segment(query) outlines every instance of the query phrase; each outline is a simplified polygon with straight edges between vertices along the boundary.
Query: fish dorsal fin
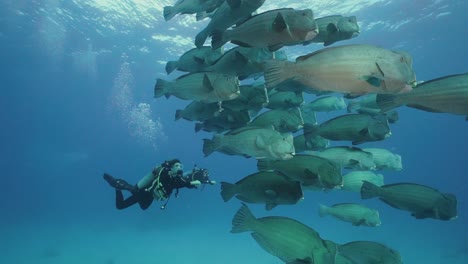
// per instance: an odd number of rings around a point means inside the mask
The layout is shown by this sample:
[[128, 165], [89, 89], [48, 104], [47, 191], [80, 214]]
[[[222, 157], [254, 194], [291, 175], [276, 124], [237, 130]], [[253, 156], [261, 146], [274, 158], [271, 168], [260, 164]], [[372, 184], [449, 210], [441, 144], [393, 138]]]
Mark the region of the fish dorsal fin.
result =
[[303, 61], [309, 59], [311, 57], [321, 53], [330, 49], [338, 48], [336, 47], [328, 47], [330, 48], [325, 48], [308, 54], [301, 56], [300, 56], [296, 58], [296, 62], [301, 61]]
[[214, 88], [207, 74], [204, 74], [203, 81], [203, 86], [206, 91], [211, 92], [215, 89]]
[[260, 149], [264, 149], [266, 146], [266, 145], [262, 137], [260, 136], [256, 136], [255, 142], [256, 146]]
[[278, 197], [278, 193], [271, 189], [267, 189], [269, 190], [265, 190], [265, 194], [268, 199], [276, 199]]
[[464, 73], [462, 74], [457, 74], [445, 76], [433, 79], [419, 83], [418, 83], [417, 87], [419, 88], [422, 87], [427, 84], [439, 81], [450, 78], [458, 76], [468, 75], [468, 73]]
[[336, 33], [338, 30], [337, 26], [335, 24], [331, 23], [330, 22], [327, 26], [327, 32], [332, 33]]
[[231, 43], [235, 44], [242, 47], [252, 47], [251, 45], [245, 42], [238, 40], [231, 40]]
[[406, 106], [413, 108], [428, 112], [438, 113], [442, 113], [441, 111], [434, 109], [431, 108], [426, 106], [414, 104], [409, 104]]
[[279, 12], [276, 17], [272, 25], [272, 27], [275, 32], [279, 32], [284, 31], [287, 27], [286, 21], [285, 20], [282, 14]]
[[194, 74], [197, 74], [195, 73], [189, 73], [182, 75], [176, 78], [176, 80], [180, 80]]
[[230, 131], [224, 135], [235, 135], [248, 131], [252, 130], [256, 130], [261, 128], [263, 127], [249, 126], [245, 126], [247, 127], [243, 127]]
[[350, 47], [355, 46], [360, 44], [352, 44], [350, 45], [339, 46], [333, 47], [329, 47], [321, 49], [305, 55], [297, 57], [295, 62], [302, 61], [309, 59], [311, 57], [321, 53], [326, 52], [333, 49], [340, 49], [348, 47]]

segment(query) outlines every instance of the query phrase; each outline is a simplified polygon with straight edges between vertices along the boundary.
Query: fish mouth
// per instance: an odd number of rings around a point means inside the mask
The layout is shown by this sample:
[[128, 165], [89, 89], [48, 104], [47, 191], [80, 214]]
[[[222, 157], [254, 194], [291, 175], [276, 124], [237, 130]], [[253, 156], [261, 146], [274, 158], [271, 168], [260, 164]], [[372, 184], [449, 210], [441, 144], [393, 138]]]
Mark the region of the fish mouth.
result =
[[333, 189], [342, 189], [342, 188], [344, 185], [342, 183], [334, 186], [333, 185]]
[[313, 29], [315, 30], [309, 31], [307, 32], [304, 38], [304, 41], [308, 41], [311, 40], [316, 37], [318, 33], [318, 29]]

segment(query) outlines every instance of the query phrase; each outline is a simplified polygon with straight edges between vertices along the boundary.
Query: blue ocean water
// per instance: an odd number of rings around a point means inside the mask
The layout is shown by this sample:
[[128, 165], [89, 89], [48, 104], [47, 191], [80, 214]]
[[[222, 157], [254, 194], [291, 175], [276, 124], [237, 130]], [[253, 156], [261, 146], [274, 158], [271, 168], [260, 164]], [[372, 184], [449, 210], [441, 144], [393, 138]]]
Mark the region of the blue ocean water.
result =
[[[220, 198], [220, 184], [197, 190], [182, 190], [178, 198], [171, 198], [166, 210], [160, 210], [157, 203], [144, 212], [137, 206], [120, 211], [114, 207], [114, 191], [101, 179], [104, 171], [134, 183], [163, 160], [178, 157], [188, 169], [195, 165], [208, 168], [213, 180], [234, 182], [256, 171], [256, 160], [216, 153], [204, 158], [202, 151], [202, 138], [211, 138], [211, 133], [195, 132], [193, 123], [184, 120], [174, 121], [175, 110], [184, 108], [187, 102], [174, 98], [152, 98], [155, 78], [176, 79], [178, 72], [167, 76], [164, 70], [165, 61], [176, 59], [193, 45], [194, 36], [206, 25], [207, 20], [196, 22], [192, 15], [180, 15], [167, 22], [162, 18], [162, 8], [175, 1], [125, 0], [47, 0], [15, 1], [1, 0], [0, 5], [0, 46], [1, 94], [0, 98], [2, 195], [0, 201], [0, 263], [17, 264], [93, 263], [98, 264], [145, 263], [246, 263], [265, 264], [282, 262], [263, 250], [248, 233], [230, 234], [231, 220], [240, 204], [236, 198], [226, 203]], [[458, 219], [446, 222], [430, 219], [416, 220], [407, 212], [394, 209], [376, 200], [366, 200], [365, 204], [379, 209], [383, 224], [377, 228], [355, 227], [331, 218], [320, 218], [317, 211], [318, 203], [360, 202], [359, 195], [351, 193], [306, 191], [304, 201], [294, 206], [281, 206], [266, 212], [263, 205], [248, 205], [257, 217], [276, 215], [291, 217], [317, 230], [323, 238], [342, 243], [358, 240], [371, 240], [386, 244], [400, 252], [404, 263], [468, 263], [467, 203], [468, 139], [468, 123], [460, 116], [424, 112], [408, 108], [399, 108], [400, 120], [391, 126], [393, 135], [384, 141], [363, 144], [359, 146], [386, 148], [402, 156], [404, 169], [398, 172], [383, 171], [386, 183], [411, 182], [427, 185], [456, 195], [458, 199]], [[281, 7], [312, 8], [316, 17], [334, 14], [356, 15], [361, 27], [361, 34], [356, 38], [335, 44], [365, 43], [409, 52], [413, 57], [417, 80], [426, 80], [468, 71], [466, 40], [466, 1], [414, 1], [356, 0], [345, 1], [267, 1], [260, 11]], [[290, 59], [323, 48], [317, 45], [284, 48]], [[342, 113], [319, 114], [319, 121], [323, 121]]]

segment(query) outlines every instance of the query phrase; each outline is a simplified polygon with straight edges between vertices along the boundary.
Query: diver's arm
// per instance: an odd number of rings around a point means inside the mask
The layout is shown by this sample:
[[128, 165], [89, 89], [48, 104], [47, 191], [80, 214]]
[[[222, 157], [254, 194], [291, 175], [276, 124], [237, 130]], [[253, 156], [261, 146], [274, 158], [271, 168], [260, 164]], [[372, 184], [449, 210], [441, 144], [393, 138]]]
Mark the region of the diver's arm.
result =
[[184, 188], [182, 187], [189, 188], [196, 188], [201, 184], [199, 180], [189, 181], [191, 180], [185, 177], [179, 176], [177, 177], [176, 186], [179, 188]]

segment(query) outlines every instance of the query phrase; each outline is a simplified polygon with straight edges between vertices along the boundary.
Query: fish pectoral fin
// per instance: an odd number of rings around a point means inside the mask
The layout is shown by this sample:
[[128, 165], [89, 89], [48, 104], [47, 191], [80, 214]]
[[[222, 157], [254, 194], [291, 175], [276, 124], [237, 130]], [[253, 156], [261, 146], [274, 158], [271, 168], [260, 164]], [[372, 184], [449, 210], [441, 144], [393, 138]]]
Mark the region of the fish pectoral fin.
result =
[[318, 180], [319, 176], [308, 169], [304, 169], [304, 174], [307, 179], [316, 180]]
[[280, 120], [278, 128], [279, 131], [283, 130], [287, 130], [287, 121], [283, 119], [281, 120]]
[[365, 224], [365, 219], [359, 219], [359, 221], [351, 223], [354, 225], [352, 226], [359, 226]]
[[354, 166], [359, 164], [359, 160], [354, 159], [350, 159], [349, 162], [350, 165]]
[[279, 32], [284, 31], [287, 27], [286, 21], [281, 13], [282, 12], [279, 12], [276, 17], [272, 25], [273, 30], [277, 32]]
[[434, 212], [433, 210], [426, 210], [418, 212], [417, 212], [410, 214], [417, 219], [423, 219], [427, 218], [431, 216], [435, 216], [437, 220], [438, 218], [438, 212]]
[[290, 262], [285, 263], [287, 264], [313, 264], [314, 262], [314, 260], [312, 258], [308, 257], [304, 258], [297, 258], [294, 260]]
[[324, 42], [324, 46], [326, 47], [334, 43], [336, 41], [332, 41], [328, 40]]
[[331, 23], [330, 22], [327, 26], [327, 32], [332, 33], [336, 33], [338, 30], [337, 26], [335, 24]]
[[203, 57], [193, 56], [194, 61], [198, 63], [199, 64], [203, 64], [205, 63], [205, 59]]
[[257, 136], [255, 140], [255, 143], [258, 148], [263, 149], [265, 148], [265, 143], [262, 137], [258, 136]]
[[268, 48], [270, 52], [274, 52], [280, 49], [284, 46], [282, 43], [277, 43], [279, 44], [272, 45], [271, 44]]
[[382, 79], [375, 76], [363, 76], [363, 80], [370, 84], [371, 85], [375, 87], [380, 87], [382, 83]]
[[277, 206], [277, 204], [273, 202], [267, 202], [265, 205], [265, 209], [268, 211], [272, 210], [273, 208]]
[[207, 92], [212, 92], [214, 89], [214, 87], [213, 87], [211, 82], [207, 74], [204, 74], [203, 80], [203, 84], [204, 90], [205, 88]]
[[365, 128], [363, 128], [363, 129], [359, 131], [359, 135], [363, 136], [367, 136], [369, 133], [369, 131], [367, 127]]

